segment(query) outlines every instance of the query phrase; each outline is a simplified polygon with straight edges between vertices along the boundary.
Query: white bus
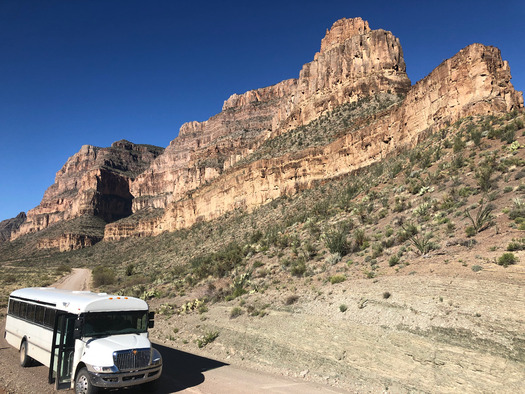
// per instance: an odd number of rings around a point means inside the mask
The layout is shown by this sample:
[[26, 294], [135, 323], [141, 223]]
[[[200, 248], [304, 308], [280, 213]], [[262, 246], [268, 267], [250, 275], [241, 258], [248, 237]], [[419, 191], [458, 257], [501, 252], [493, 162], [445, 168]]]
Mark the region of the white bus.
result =
[[101, 387], [108, 388], [125, 387], [152, 382], [160, 377], [162, 369], [162, 357], [149, 341], [147, 329], [153, 326], [153, 312], [149, 312], [147, 302], [136, 298], [81, 291], [60, 290], [53, 288], [28, 288], [16, 290], [10, 294], [4, 335], [8, 343], [20, 350], [20, 364], [24, 367], [28, 366], [35, 360], [49, 367], [49, 383], [55, 383], [55, 389], [65, 389], [74, 388], [77, 393], [94, 393]]

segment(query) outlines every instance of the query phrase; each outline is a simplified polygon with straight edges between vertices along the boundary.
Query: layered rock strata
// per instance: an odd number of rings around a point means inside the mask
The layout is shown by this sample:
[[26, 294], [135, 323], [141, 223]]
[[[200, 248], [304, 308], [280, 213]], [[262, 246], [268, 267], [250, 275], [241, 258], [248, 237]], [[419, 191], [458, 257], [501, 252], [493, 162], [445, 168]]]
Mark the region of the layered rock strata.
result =
[[[313, 61], [303, 66], [297, 79], [286, 80], [275, 85], [232, 96], [223, 104], [223, 111], [206, 121], [186, 123], [164, 152], [159, 148], [120, 141], [107, 148], [84, 146], [58, 173], [54, 184], [46, 192], [40, 205], [27, 213], [27, 220], [13, 233], [12, 238], [80, 217], [98, 217], [105, 222], [104, 240], [115, 240], [131, 236], [148, 236], [187, 227], [201, 220], [210, 220], [236, 209], [249, 210], [283, 195], [292, 195], [321, 181], [343, 175], [378, 161], [398, 149], [414, 145], [425, 135], [465, 116], [479, 114], [496, 114], [523, 107], [523, 95], [512, 88], [509, 65], [502, 60], [498, 49], [477, 44], [471, 45], [441, 64], [428, 76], [412, 87], [406, 74], [401, 45], [391, 32], [371, 29], [366, 21], [356, 18], [337, 21], [327, 33]], [[300, 136], [315, 140], [322, 131], [316, 126], [345, 106], [360, 105], [366, 101], [370, 104], [360, 112], [353, 107], [351, 114], [338, 124], [338, 131], [325, 133], [322, 144], [289, 144], [293, 149], [279, 150], [277, 142]], [[69, 230], [40, 242], [41, 247], [58, 247], [63, 250], [85, 246], [99, 240], [100, 232]]]
[[[437, 130], [465, 116], [477, 114], [497, 114], [523, 107], [523, 95], [513, 89], [508, 63], [502, 60], [499, 49], [478, 44], [472, 44], [441, 64], [428, 76], [409, 89], [404, 102], [370, 124], [344, 136], [324, 147], [307, 149], [301, 152], [253, 162], [245, 166], [241, 166], [225, 173], [216, 181], [200, 188], [168, 206], [163, 217], [150, 220], [149, 227], [154, 229], [151, 235], [187, 227], [201, 220], [210, 220], [236, 209], [250, 210], [283, 195], [291, 195], [299, 190], [311, 187], [315, 182], [343, 175], [378, 161], [400, 148], [414, 145], [424, 136], [433, 130]], [[133, 230], [128, 226], [124, 235], [117, 222], [106, 226], [105, 239], [119, 239], [133, 234]], [[144, 229], [145, 223], [136, 224]]]
[[[99, 217], [108, 223], [131, 215], [132, 196], [129, 190], [129, 184], [134, 177], [148, 167], [151, 163], [164, 149], [147, 145], [136, 145], [124, 140], [114, 143], [110, 148], [100, 148], [88, 145], [83, 146], [79, 152], [72, 156], [56, 174], [55, 183], [47, 189], [39, 206], [29, 211], [25, 222], [11, 235], [11, 239], [15, 239], [23, 235], [45, 229], [56, 223], [73, 219], [84, 215]], [[67, 235], [71, 245], [89, 245], [100, 240], [85, 234], [81, 226], [75, 234]], [[60, 249], [68, 250], [68, 240], [50, 240], [41, 242], [41, 246], [60, 244]]]
[[179, 135], [159, 158], [154, 161], [149, 169], [139, 176], [131, 185], [131, 192], [135, 197], [133, 208], [134, 212], [147, 207], [162, 208], [184, 197], [187, 192], [213, 180], [240, 160], [253, 152], [265, 139], [274, 137], [296, 127], [306, 124], [342, 104], [356, 101], [361, 98], [386, 93], [405, 95], [411, 85], [406, 73], [402, 50], [398, 39], [390, 32], [382, 30], [370, 30], [368, 23], [359, 18], [341, 20], [335, 23], [322, 42], [321, 49], [312, 62], [303, 66], [298, 79], [287, 80], [270, 87], [250, 91], [240, 95], [234, 94], [224, 103], [222, 112], [204, 122], [191, 122], [182, 126]]

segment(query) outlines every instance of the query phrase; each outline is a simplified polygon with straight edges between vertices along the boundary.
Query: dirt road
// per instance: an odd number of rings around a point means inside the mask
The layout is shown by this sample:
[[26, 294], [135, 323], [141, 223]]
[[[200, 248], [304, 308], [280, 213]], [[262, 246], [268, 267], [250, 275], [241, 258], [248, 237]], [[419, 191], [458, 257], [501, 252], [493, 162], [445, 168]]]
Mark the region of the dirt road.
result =
[[91, 278], [91, 270], [82, 268], [73, 268], [71, 274], [64, 277], [51, 286], [61, 289], [70, 290], [78, 290], [82, 291], [86, 290], [90, 290]]

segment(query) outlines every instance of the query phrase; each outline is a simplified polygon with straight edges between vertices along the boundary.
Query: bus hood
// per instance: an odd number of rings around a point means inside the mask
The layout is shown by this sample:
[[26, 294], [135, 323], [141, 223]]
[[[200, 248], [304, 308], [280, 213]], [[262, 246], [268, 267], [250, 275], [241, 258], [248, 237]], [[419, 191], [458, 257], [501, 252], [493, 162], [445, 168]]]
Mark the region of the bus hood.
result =
[[136, 334], [126, 334], [88, 340], [85, 346], [84, 353], [82, 357], [82, 361], [93, 366], [111, 366], [114, 364], [113, 357], [113, 352], [123, 350], [151, 348], [151, 344], [148, 338], [144, 336]]

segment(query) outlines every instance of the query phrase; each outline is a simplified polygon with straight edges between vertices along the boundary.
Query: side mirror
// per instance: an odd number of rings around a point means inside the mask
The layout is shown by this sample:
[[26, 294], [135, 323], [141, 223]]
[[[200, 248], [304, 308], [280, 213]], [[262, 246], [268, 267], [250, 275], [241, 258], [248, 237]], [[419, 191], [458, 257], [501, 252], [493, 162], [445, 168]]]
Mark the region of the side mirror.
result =
[[76, 339], [80, 339], [82, 336], [82, 329], [84, 322], [83, 318], [78, 318], [75, 320], [74, 327], [73, 337], [76, 341]]
[[148, 328], [153, 328], [154, 326], [154, 320], [155, 312], [151, 311], [148, 314]]

